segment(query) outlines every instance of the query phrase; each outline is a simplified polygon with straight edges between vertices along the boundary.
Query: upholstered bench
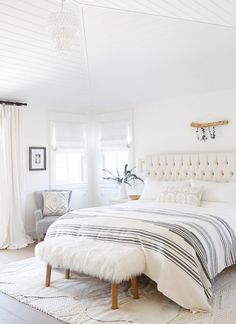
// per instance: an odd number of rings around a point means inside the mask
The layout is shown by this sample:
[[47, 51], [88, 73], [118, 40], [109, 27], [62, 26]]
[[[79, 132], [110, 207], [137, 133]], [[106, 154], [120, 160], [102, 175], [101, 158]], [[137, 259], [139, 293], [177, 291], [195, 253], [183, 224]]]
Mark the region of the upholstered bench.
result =
[[142, 250], [138, 247], [109, 242], [102, 242], [94, 240], [66, 238], [53, 238], [40, 243], [35, 247], [35, 255], [47, 264], [45, 286], [49, 288], [51, 279], [51, 271], [53, 267], [65, 269], [65, 278], [70, 279], [70, 271], [79, 272], [111, 282], [112, 288], [112, 309], [118, 309], [118, 284], [124, 281], [131, 280], [131, 289], [134, 300], [135, 299], [139, 298], [138, 289], [137, 276], [145, 272], [145, 259]]

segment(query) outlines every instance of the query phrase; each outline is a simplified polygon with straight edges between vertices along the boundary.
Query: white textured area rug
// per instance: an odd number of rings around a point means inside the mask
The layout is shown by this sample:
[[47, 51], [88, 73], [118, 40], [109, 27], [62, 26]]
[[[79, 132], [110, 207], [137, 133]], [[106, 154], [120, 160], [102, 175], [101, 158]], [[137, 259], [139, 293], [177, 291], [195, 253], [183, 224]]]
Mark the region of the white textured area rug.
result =
[[34, 257], [26, 260], [8, 264], [0, 267], [0, 291], [15, 298], [21, 302], [27, 304], [56, 318], [67, 323], [78, 324], [84, 323], [88, 324], [93, 323], [113, 323], [115, 322], [145, 324], [184, 324], [188, 323], [203, 324], [218, 324], [225, 323], [230, 324], [236, 323], [236, 266], [232, 267], [220, 275], [216, 280], [214, 284], [214, 298], [213, 309], [211, 313], [201, 313], [193, 314], [188, 311], [183, 309], [165, 297], [156, 290], [156, 285], [146, 277], [142, 277], [139, 284], [140, 288], [140, 300], [133, 300], [130, 296], [130, 288], [125, 284], [120, 287], [119, 296], [120, 309], [116, 310], [111, 310], [111, 289], [110, 284], [84, 275], [72, 274], [72, 278], [69, 280], [64, 279], [63, 272], [56, 270], [52, 270], [52, 276], [51, 287], [47, 288], [44, 287], [45, 272], [45, 265]]

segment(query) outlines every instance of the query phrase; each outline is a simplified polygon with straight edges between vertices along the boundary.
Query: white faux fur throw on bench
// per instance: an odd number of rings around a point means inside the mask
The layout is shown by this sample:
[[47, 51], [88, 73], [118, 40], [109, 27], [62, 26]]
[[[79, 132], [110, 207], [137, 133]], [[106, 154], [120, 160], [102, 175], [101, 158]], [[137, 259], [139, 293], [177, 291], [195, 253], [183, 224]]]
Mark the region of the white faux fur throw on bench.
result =
[[53, 267], [60, 267], [74, 271], [79, 272], [113, 282], [119, 283], [123, 281], [128, 280], [132, 277], [141, 274], [145, 272], [145, 258], [143, 253], [141, 247], [129, 246], [112, 242], [101, 242], [88, 239], [68, 238], [64, 237], [63, 240], [60, 238], [52, 238], [38, 244], [35, 249], [36, 256]]

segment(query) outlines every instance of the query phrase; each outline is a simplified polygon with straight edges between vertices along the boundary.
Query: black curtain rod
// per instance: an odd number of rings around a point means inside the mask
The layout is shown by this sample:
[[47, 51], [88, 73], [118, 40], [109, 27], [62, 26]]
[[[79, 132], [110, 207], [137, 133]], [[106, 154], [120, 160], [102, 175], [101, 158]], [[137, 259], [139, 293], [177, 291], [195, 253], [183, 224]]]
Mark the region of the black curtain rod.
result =
[[27, 106], [27, 103], [14, 102], [8, 101], [1, 101], [0, 99], [0, 104], [10, 105], [21, 106]]

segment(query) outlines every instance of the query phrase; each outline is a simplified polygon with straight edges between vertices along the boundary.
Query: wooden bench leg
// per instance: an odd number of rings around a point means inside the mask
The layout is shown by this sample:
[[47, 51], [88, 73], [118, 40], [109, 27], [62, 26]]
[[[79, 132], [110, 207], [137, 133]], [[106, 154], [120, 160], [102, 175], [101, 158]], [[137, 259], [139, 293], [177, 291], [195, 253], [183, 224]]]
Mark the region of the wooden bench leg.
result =
[[48, 263], [46, 270], [46, 274], [45, 287], [49, 287], [50, 286], [51, 276], [51, 272], [52, 268]]
[[116, 283], [112, 282], [112, 308], [113, 310], [118, 309], [118, 285]]
[[65, 269], [65, 279], [70, 279], [70, 270], [69, 269]]
[[131, 291], [134, 299], [138, 299], [139, 298], [138, 285], [138, 281], [136, 276], [134, 277], [132, 277], [131, 280]]
[[41, 235], [37, 235], [37, 243], [40, 243], [42, 240], [42, 236]]

